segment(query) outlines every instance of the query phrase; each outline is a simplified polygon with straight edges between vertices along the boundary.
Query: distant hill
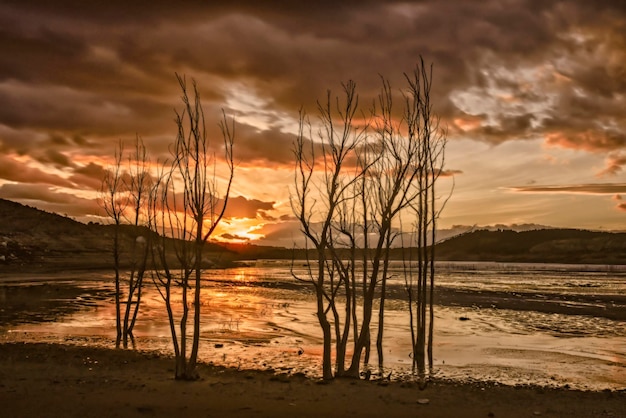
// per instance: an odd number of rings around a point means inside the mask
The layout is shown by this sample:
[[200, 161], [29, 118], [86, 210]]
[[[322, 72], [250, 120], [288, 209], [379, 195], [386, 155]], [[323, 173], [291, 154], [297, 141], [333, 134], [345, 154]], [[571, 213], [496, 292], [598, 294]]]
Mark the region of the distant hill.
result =
[[[114, 225], [85, 224], [57, 214], [47, 212], [4, 199], [0, 199], [0, 271], [50, 271], [80, 269], [104, 269], [113, 268], [113, 253]], [[120, 230], [120, 238], [123, 256], [121, 262], [124, 267], [130, 264], [129, 249], [137, 236], [151, 233], [144, 228], [136, 228], [125, 224]], [[231, 251], [215, 244], [209, 243], [206, 248], [208, 257], [215, 260], [232, 260], [234, 256]]]
[[436, 257], [440, 260], [472, 261], [531, 262], [589, 264], [626, 264], [626, 233], [598, 232], [573, 229], [543, 229], [518, 232], [507, 230], [492, 231], [480, 230], [459, 235], [438, 244]]
[[111, 236], [106, 227], [97, 228], [93, 225], [86, 225], [66, 217], [44, 211], [0, 198], [0, 266], [29, 269], [36, 269], [45, 265], [54, 266], [68, 266], [81, 265], [88, 267], [101, 268], [110, 264]]
[[[75, 269], [103, 269], [112, 268], [112, 246], [114, 227], [110, 225], [84, 224], [63, 216], [19, 204], [8, 200], [0, 199], [0, 272], [19, 271], [53, 271]], [[509, 230], [477, 230], [454, 236], [436, 245], [436, 260], [521, 262], [612, 264], [626, 264], [626, 233], [596, 232], [572, 229], [541, 229], [517, 232]], [[218, 265], [228, 265], [236, 260], [305, 258], [305, 251], [276, 247], [268, 247], [249, 244], [222, 244], [208, 243], [204, 257]], [[148, 234], [146, 230], [138, 230], [130, 226], [124, 226], [121, 231], [122, 247], [128, 250], [138, 234]], [[399, 260], [402, 256], [402, 249], [394, 249], [391, 255]], [[126, 251], [122, 262], [128, 265], [129, 259]]]
[[[443, 261], [486, 261], [578, 264], [626, 264], [626, 233], [596, 232], [573, 229], [540, 229], [524, 231], [500, 230], [475, 230], [451, 237], [437, 244], [436, 249], [436, 259]], [[305, 258], [305, 251], [273, 247], [265, 247], [246, 244], [234, 244], [227, 247], [244, 259], [276, 259]], [[415, 249], [394, 248], [391, 252], [391, 258], [398, 260], [408, 256], [408, 252], [415, 254]]]

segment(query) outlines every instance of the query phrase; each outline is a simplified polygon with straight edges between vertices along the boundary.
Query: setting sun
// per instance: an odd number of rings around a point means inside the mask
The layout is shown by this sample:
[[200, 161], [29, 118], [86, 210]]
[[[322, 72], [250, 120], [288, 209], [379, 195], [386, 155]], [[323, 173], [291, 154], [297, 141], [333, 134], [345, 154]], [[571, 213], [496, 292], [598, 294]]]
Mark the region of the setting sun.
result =
[[220, 242], [243, 243], [252, 242], [261, 238], [263, 238], [263, 235], [255, 232], [264, 225], [255, 219], [236, 218], [232, 218], [225, 222], [221, 223], [216, 231], [215, 240]]

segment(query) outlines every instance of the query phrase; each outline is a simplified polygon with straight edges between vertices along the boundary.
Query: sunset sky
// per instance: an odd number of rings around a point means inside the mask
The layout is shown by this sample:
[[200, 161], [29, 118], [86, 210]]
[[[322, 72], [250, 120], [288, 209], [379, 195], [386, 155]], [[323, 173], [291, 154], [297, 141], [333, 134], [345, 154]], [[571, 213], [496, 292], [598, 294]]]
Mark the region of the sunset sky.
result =
[[[455, 172], [453, 194], [440, 221], [441, 229], [461, 225], [527, 224], [626, 231], [626, 2], [622, 0], [574, 1], [527, 0], [359, 1], [192, 1], [179, 3], [166, 1], [3, 1], [0, 6], [0, 197], [88, 221], [100, 221], [103, 214], [96, 201], [104, 172], [120, 139], [130, 145], [139, 134], [154, 158], [165, 158], [176, 133], [173, 110], [182, 107], [175, 72], [197, 80], [209, 125], [216, 131], [222, 108], [236, 119], [235, 158], [237, 165], [233, 196], [222, 238], [256, 238], [260, 244], [290, 245], [299, 229], [291, 214], [288, 194], [293, 181], [292, 143], [300, 106], [314, 113], [316, 99], [323, 98], [328, 88], [339, 94], [342, 81], [355, 80], [363, 103], [369, 103], [380, 87], [379, 73], [390, 80], [392, 88], [402, 88], [402, 73], [412, 71], [420, 54], [434, 66], [433, 106], [448, 129], [447, 169]], [[444, 188], [453, 184], [446, 178]]]

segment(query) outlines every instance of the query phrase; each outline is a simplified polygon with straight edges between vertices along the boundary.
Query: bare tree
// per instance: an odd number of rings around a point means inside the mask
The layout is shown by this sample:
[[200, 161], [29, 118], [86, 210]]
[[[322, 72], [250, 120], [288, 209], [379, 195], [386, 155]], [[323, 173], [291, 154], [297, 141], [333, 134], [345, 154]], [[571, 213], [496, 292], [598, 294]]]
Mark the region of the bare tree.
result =
[[379, 369], [382, 376], [384, 357], [383, 351], [384, 321], [387, 282], [389, 274], [390, 251], [399, 232], [393, 225], [400, 213], [410, 207], [420, 194], [422, 189], [416, 187], [415, 180], [418, 170], [416, 159], [419, 149], [418, 144], [412, 136], [407, 134], [407, 123], [405, 119], [395, 120], [393, 110], [393, 93], [389, 82], [381, 77], [382, 88], [372, 112], [374, 136], [372, 153], [376, 153], [377, 157], [368, 169], [368, 175], [364, 178], [367, 184], [363, 192], [363, 210], [371, 226], [362, 232], [372, 235], [372, 239], [364, 243], [366, 253], [372, 256], [366, 263], [370, 268], [367, 276], [367, 290], [364, 297], [364, 310], [363, 327], [365, 331], [357, 341], [351, 369], [358, 369], [358, 353], [369, 344], [367, 330], [372, 318], [371, 311], [375, 303], [377, 286], [379, 291], [378, 308], [378, 326], [376, 342]]
[[[317, 314], [323, 337], [323, 378], [333, 378], [331, 349], [333, 338], [335, 342], [335, 376], [359, 377], [363, 366], [369, 363], [372, 335], [376, 335], [379, 372], [383, 375], [384, 316], [391, 249], [400, 233], [397, 225], [401, 214], [419, 207], [417, 203], [434, 195], [434, 180], [425, 183], [421, 180], [438, 161], [439, 155], [434, 148], [424, 161], [424, 122], [432, 129], [430, 109], [425, 114], [422, 104], [422, 92], [417, 90], [412, 79], [407, 76], [408, 88], [402, 97], [403, 118], [396, 118], [394, 112], [394, 95], [388, 81], [381, 77], [382, 88], [369, 116], [361, 118], [364, 122], [357, 124], [358, 102], [355, 85], [351, 82], [344, 86], [345, 103], [331, 105], [330, 92], [324, 104], [318, 104], [321, 125], [314, 142], [310, 123], [301, 111], [299, 135], [295, 145], [296, 168], [295, 173], [295, 192], [292, 196], [292, 207], [307, 240], [316, 250], [315, 271], [309, 271], [308, 277], [296, 277], [311, 282], [316, 292]], [[374, 309], [378, 305], [377, 323], [374, 317]], [[416, 70], [415, 77], [422, 74]]]
[[133, 331], [140, 307], [143, 282], [147, 264], [151, 234], [147, 233], [147, 223], [146, 214], [152, 178], [150, 174], [149, 159], [146, 148], [141, 138], [137, 135], [133, 152], [128, 159], [128, 171], [125, 177], [128, 205], [126, 216], [126, 222], [132, 226], [131, 234], [132, 244], [131, 242], [130, 268], [126, 298], [122, 332], [124, 348], [127, 348], [129, 339], [133, 341]]
[[[234, 173], [233, 153], [234, 121], [228, 121], [224, 113], [220, 126], [223, 138], [224, 162], [228, 174], [223, 182], [219, 181], [216, 169], [218, 162], [211, 148], [205, 125], [204, 113], [196, 84], [193, 80], [193, 90], [189, 92], [185, 78], [176, 74], [182, 92], [183, 110], [176, 113], [177, 137], [172, 150], [172, 159], [168, 168], [163, 170], [154, 186], [150, 206], [150, 216], [151, 228], [160, 234], [159, 242], [154, 247], [153, 258], [155, 262], [154, 279], [164, 300], [168, 314], [176, 361], [175, 378], [190, 380], [198, 377], [196, 368], [200, 337], [201, 301], [201, 277], [203, 265], [203, 248], [223, 217], [228, 201]], [[193, 311], [193, 328], [191, 334], [191, 351], [187, 349], [190, 300]], [[173, 286], [181, 292], [180, 310], [175, 306], [172, 297]], [[181, 311], [177, 328], [176, 324], [176, 311]], [[175, 260], [168, 256], [170, 251], [174, 252]]]
[[121, 273], [120, 258], [121, 254], [120, 237], [120, 229], [125, 211], [128, 203], [125, 197], [125, 186], [122, 176], [122, 162], [124, 149], [122, 141], [119, 141], [114, 154], [114, 163], [105, 173], [101, 189], [101, 195], [99, 202], [104, 211], [113, 221], [114, 226], [113, 253], [115, 276], [115, 296], [116, 318], [116, 348], [119, 348], [122, 338], [121, 305]]
[[[413, 354], [413, 369], [425, 385], [426, 373], [426, 356], [431, 373], [433, 365], [434, 304], [435, 266], [435, 249], [437, 220], [445, 204], [445, 200], [437, 206], [436, 184], [442, 173], [445, 163], [446, 131], [440, 127], [439, 120], [433, 113], [430, 95], [432, 84], [432, 67], [426, 67], [422, 58], [412, 74], [406, 76], [409, 86], [406, 111], [406, 118], [409, 129], [409, 136], [414, 137], [419, 146], [417, 163], [419, 168], [415, 179], [421, 192], [418, 199], [412, 206], [416, 220], [415, 229], [417, 253], [417, 260], [409, 260], [406, 264], [405, 285], [409, 300], [409, 309]], [[415, 261], [417, 266], [413, 267]]]
[[[116, 347], [128, 348], [128, 342], [133, 340], [133, 330], [139, 311], [143, 279], [148, 258], [148, 241], [151, 234], [146, 234], [147, 226], [145, 216], [151, 179], [148, 154], [142, 140], [137, 136], [134, 149], [129, 157], [126, 166], [122, 163], [125, 153], [122, 140], [116, 147], [113, 166], [106, 171], [103, 181], [100, 202], [108, 216], [113, 220], [114, 228], [113, 249], [115, 277], [116, 323]], [[131, 240], [130, 249], [127, 243], [129, 236]], [[123, 316], [121, 305], [125, 305]], [[130, 269], [122, 274], [122, 269]]]
[[294, 153], [296, 161], [295, 180], [295, 193], [291, 200], [292, 208], [301, 225], [301, 229], [307, 240], [316, 250], [316, 271], [309, 271], [308, 277], [296, 277], [312, 283], [316, 294], [316, 313], [323, 335], [323, 379], [333, 378], [332, 359], [332, 343], [333, 335], [328, 314], [332, 311], [335, 316], [335, 328], [339, 332], [337, 318], [336, 297], [346, 279], [337, 273], [337, 265], [327, 251], [335, 248], [333, 233], [333, 226], [339, 215], [340, 206], [348, 204], [353, 186], [364, 173], [357, 167], [349, 165], [350, 158], [355, 159], [357, 149], [365, 140], [365, 130], [357, 126], [354, 120], [358, 107], [358, 98], [355, 84], [351, 82], [343, 86], [345, 99], [341, 104], [338, 97], [333, 105], [330, 90], [324, 103], [318, 102], [320, 125], [317, 135], [319, 146], [313, 142], [311, 125], [303, 110], [300, 114], [299, 134], [294, 145]]

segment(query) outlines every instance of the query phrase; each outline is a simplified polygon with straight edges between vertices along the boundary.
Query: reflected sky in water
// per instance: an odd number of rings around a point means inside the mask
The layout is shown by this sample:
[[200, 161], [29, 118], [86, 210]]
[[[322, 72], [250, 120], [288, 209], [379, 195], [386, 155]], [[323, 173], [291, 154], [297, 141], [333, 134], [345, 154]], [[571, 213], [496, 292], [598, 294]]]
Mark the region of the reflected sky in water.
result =
[[[508, 384], [535, 384], [593, 389], [621, 389], [626, 387], [626, 326], [624, 322], [605, 318], [528, 310], [495, 309], [466, 306], [438, 306], [436, 310], [435, 367], [437, 376], [465, 380], [491, 380]], [[268, 261], [231, 269], [206, 271], [203, 277], [202, 299], [201, 360], [235, 367], [265, 369], [320, 376], [321, 336], [314, 312], [314, 295], [312, 286], [292, 279], [288, 262]], [[25, 340], [52, 341], [113, 346], [115, 335], [115, 316], [112, 273], [84, 273], [71, 276], [49, 276], [1, 282], [0, 291], [0, 338], [6, 341]], [[482, 291], [550, 295], [598, 295], [609, 301], [612, 295], [626, 295], [626, 272], [616, 268], [583, 267], [484, 263], [445, 263], [440, 266], [437, 282], [439, 287], [475, 292]], [[137, 348], [168, 353], [172, 350], [164, 303], [153, 283], [147, 282], [135, 333]], [[406, 378], [410, 373], [410, 341], [406, 301], [399, 298], [390, 300], [386, 317], [385, 362], [393, 377]], [[392, 270], [391, 288], [402, 289], [404, 269], [398, 263]], [[296, 273], [304, 277], [306, 272], [305, 264], [296, 265]], [[180, 302], [180, 293], [175, 293], [173, 299]]]

